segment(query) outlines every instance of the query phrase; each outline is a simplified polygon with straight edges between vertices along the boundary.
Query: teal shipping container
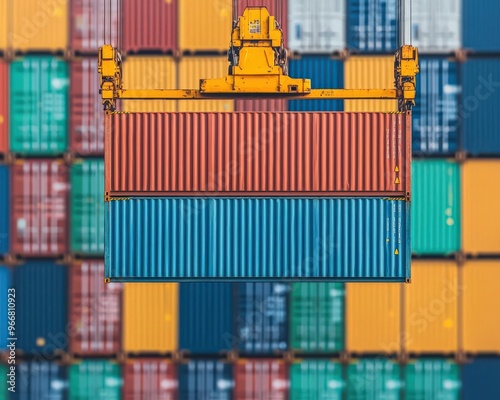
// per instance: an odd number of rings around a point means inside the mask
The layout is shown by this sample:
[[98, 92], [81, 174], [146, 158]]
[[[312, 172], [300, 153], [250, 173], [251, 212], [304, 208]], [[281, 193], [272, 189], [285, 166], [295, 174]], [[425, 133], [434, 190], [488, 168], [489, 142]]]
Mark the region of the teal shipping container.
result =
[[384, 357], [370, 359], [362, 359], [351, 362], [347, 368], [347, 393], [346, 400], [376, 400], [380, 399], [389, 400], [400, 400], [403, 383], [400, 374], [401, 372], [398, 364]]
[[100, 255], [104, 254], [104, 213], [105, 209], [104, 198], [104, 163], [103, 159], [82, 159], [70, 167], [70, 182], [71, 186], [70, 195], [70, 248], [73, 253], [85, 255]]
[[459, 366], [456, 363], [442, 359], [417, 359], [409, 362], [405, 367], [405, 399], [412, 400], [426, 399], [447, 400], [460, 400], [461, 383]]
[[342, 364], [328, 360], [314, 360], [302, 360], [291, 365], [290, 370], [290, 400], [310, 400], [314, 399], [329, 400], [342, 400], [344, 391], [346, 386], [343, 377]]
[[47, 156], [61, 154], [66, 151], [68, 139], [68, 103], [69, 75], [67, 63], [57, 57], [32, 55], [17, 59], [11, 63], [10, 78], [10, 150], [15, 153], [31, 156]]
[[413, 164], [412, 191], [413, 200], [412, 207], [412, 253], [419, 255], [445, 255], [460, 251], [461, 235], [461, 200], [460, 177], [460, 166], [456, 161], [429, 159], [427, 160], [414, 160]]
[[290, 301], [290, 346], [292, 350], [307, 353], [325, 353], [340, 352], [344, 347], [344, 330], [345, 320], [344, 315], [345, 295], [344, 284], [338, 283], [293, 283], [291, 288]]
[[122, 380], [120, 366], [116, 363], [103, 360], [96, 360], [88, 359], [86, 360], [77, 362], [69, 367], [69, 400], [121, 400]]
[[[0, 382], [0, 400], [7, 400], [9, 392], [7, 388], [7, 379], [1, 379]], [[5, 377], [7, 377], [8, 369], [9, 368], [5, 365], [0, 365], [0, 376]]]

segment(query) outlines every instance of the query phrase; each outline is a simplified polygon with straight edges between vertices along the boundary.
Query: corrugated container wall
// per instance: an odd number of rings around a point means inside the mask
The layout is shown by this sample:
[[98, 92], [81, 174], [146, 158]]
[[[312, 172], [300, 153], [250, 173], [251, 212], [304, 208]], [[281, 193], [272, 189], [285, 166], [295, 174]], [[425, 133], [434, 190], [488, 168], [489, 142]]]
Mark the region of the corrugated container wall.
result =
[[109, 246], [106, 255], [106, 276], [114, 281], [164, 281], [220, 279], [248, 280], [253, 279], [283, 280], [290, 279], [324, 279], [370, 281], [404, 281], [410, 276], [409, 219], [409, 204], [403, 201], [372, 198], [324, 198], [319, 199], [279, 198], [139, 198], [106, 203], [106, 233]]
[[463, 312], [462, 332], [463, 342], [463, 350], [468, 353], [481, 353], [498, 354], [500, 351], [500, 324], [497, 315], [496, 310], [500, 309], [500, 298], [498, 295], [498, 287], [497, 283], [500, 278], [500, 261], [496, 260], [483, 260], [479, 261], [467, 261], [461, 271], [462, 275], [462, 282], [461, 293], [463, 298], [462, 302]]
[[0, 34], [0, 51], [3, 52], [7, 49], [8, 41], [8, 37], [7, 39], [8, 34], [7, 30], [8, 18], [8, 14], [7, 10], [8, 0], [0, 0], [0, 27], [1, 25]]
[[117, 363], [101, 360], [95, 360], [88, 359], [79, 361], [69, 367], [69, 400], [121, 400], [121, 395], [122, 380], [120, 367]]
[[[381, 57], [363, 56], [354, 56], [347, 59], [344, 66], [344, 87], [347, 89], [390, 89], [394, 88], [394, 57], [390, 56]], [[394, 112], [398, 110], [397, 100], [344, 100], [344, 110], [351, 112]]]
[[[116, 114], [106, 117], [106, 124], [110, 125], [106, 139], [106, 196], [211, 195], [257, 195], [280, 196], [289, 194], [299, 196], [324, 195], [355, 196], [405, 196], [410, 190], [410, 118], [404, 114], [338, 113], [223, 113], [149, 114]], [[353, 140], [344, 140], [346, 133]]]
[[62, 160], [39, 160], [18, 160], [11, 168], [11, 203], [12, 207], [11, 224], [11, 249], [12, 253], [25, 256], [60, 256], [66, 252], [68, 247], [67, 211], [68, 193], [68, 171]]
[[[209, 57], [185, 57], [180, 60], [178, 66], [178, 80], [180, 89], [199, 89], [200, 85], [200, 79], [220, 78], [227, 75], [228, 68], [229, 64], [226, 56], [218, 57], [213, 56]], [[178, 111], [184, 112], [188, 111], [205, 112], [231, 112], [234, 108], [234, 100], [210, 100], [186, 101], [178, 100]], [[180, 4], [197, 3], [202, 2], [204, 6], [198, 9], [211, 8], [216, 8], [217, 3], [230, 3], [230, 0], [220, 0], [209, 2], [205, 0], [183, 0]], [[188, 25], [191, 32], [193, 29], [192, 20]], [[190, 17], [194, 16], [191, 11]], [[207, 36], [204, 33], [200, 36]]]
[[404, 286], [405, 308], [403, 338], [405, 350], [411, 353], [453, 353], [458, 351], [458, 299], [461, 290], [458, 281], [458, 269], [455, 262], [441, 261], [412, 261], [412, 284]]
[[461, 67], [462, 72], [461, 81], [463, 85], [463, 95], [461, 107], [459, 111], [459, 120], [463, 134], [463, 150], [474, 156], [483, 155], [500, 155], [500, 136], [497, 131], [500, 124], [500, 114], [497, 106], [500, 102], [500, 58], [492, 59], [481, 58], [467, 60]]
[[68, 391], [67, 368], [52, 362], [42, 361], [29, 361], [16, 364], [16, 381], [15, 392], [11, 393], [10, 400], [25, 400], [38, 399], [67, 400]]
[[[341, 60], [322, 55], [305, 55], [299, 58], [289, 60], [289, 76], [295, 78], [310, 79], [312, 88], [317, 89], [342, 88], [344, 84], [344, 64]], [[343, 100], [288, 100], [288, 107], [290, 111], [339, 111], [343, 110]]]
[[461, 245], [461, 200], [460, 177], [460, 167], [458, 163], [450, 160], [413, 160], [412, 189], [412, 253], [420, 255], [438, 255], [449, 254], [460, 251]]
[[497, 16], [500, 15], [500, 3], [496, 0], [485, 0], [481, 1], [481, 7], [478, 7], [478, 3], [473, 0], [462, 0], [463, 14], [463, 20], [462, 24], [463, 34], [463, 47], [480, 53], [487, 52], [500, 52], [500, 36], [497, 34], [498, 30], [498, 20]]
[[498, 185], [500, 174], [500, 160], [468, 160], [463, 164], [462, 193], [462, 225], [462, 245], [464, 253], [473, 254], [500, 254], [500, 202], [496, 200], [500, 198], [500, 185]]
[[250, 400], [261, 399], [284, 400], [288, 399], [288, 366], [282, 360], [250, 359], [239, 359], [234, 366], [235, 390], [234, 400]]
[[248, 99], [244, 100], [240, 99], [234, 101], [234, 110], [241, 112], [282, 112], [287, 111], [287, 100], [283, 99]]
[[123, 291], [123, 305], [122, 330], [123, 350], [128, 353], [159, 353], [163, 354], [177, 350], [178, 344], [178, 303], [179, 291], [178, 284], [156, 284], [138, 283], [136, 284], [125, 284]]
[[[119, 16], [118, 9], [120, 5], [118, 1], [88, 0], [70, 0], [70, 42], [71, 50], [77, 54], [90, 53], [97, 54], [99, 48], [105, 43], [118, 47], [120, 34], [118, 29], [119, 25], [118, 16]], [[146, 1], [142, 0], [139, 10], [143, 10]], [[128, 29], [124, 29], [123, 35], [128, 34]], [[97, 78], [98, 75], [93, 71]], [[103, 21], [105, 17], [105, 24]]]
[[[177, 88], [177, 67], [173, 57], [165, 56], [128, 56], [123, 63], [123, 74], [124, 86], [129, 89], [173, 89]], [[122, 100], [122, 110], [128, 112], [172, 112], [177, 110], [177, 101], [171, 100]]]
[[8, 101], [9, 93], [9, 67], [6, 61], [0, 60], [0, 87], [3, 88], [0, 92], [0, 154], [5, 154], [8, 150], [8, 131], [9, 105]]
[[459, 135], [458, 118], [459, 96], [461, 88], [458, 83], [458, 63], [446, 59], [426, 58], [422, 56], [419, 60], [420, 72], [417, 79], [416, 96], [416, 105], [413, 109], [413, 153], [419, 155], [434, 155], [451, 154], [459, 150]]
[[181, 364], [178, 366], [179, 386], [179, 399], [186, 400], [212, 399], [217, 400], [231, 400], [233, 397], [233, 385], [234, 387], [232, 365], [214, 360], [191, 360], [186, 364]]
[[46, 357], [52, 355], [58, 350], [66, 350], [71, 332], [67, 324], [68, 312], [68, 274], [66, 266], [45, 262], [31, 262], [15, 268], [14, 277], [14, 287], [16, 291], [16, 330], [17, 338], [16, 347], [25, 353], [40, 357]]
[[121, 303], [122, 285], [114, 283], [104, 284], [103, 276], [104, 270], [104, 263], [99, 260], [84, 260], [75, 262], [70, 266], [69, 279], [69, 291], [70, 295], [69, 310], [70, 323], [74, 332], [70, 335], [69, 350], [72, 354], [88, 356], [93, 355], [116, 355], [121, 349]]
[[463, 400], [490, 399], [495, 399], [500, 398], [500, 381], [498, 372], [500, 369], [500, 358], [496, 357], [490, 357], [486, 358], [479, 358], [472, 360], [472, 362], [466, 363], [463, 368], [462, 377], [463, 386], [462, 395]]
[[99, 93], [99, 76], [96, 72], [97, 58], [86, 58], [74, 59], [70, 64], [70, 75], [71, 79], [70, 94], [70, 129], [69, 136], [70, 148], [69, 150], [79, 156], [103, 155], [104, 151], [104, 114], [101, 97]]
[[346, 347], [348, 351], [359, 354], [360, 353], [394, 354], [401, 351], [401, 286], [392, 284], [346, 284]]
[[[14, 60], [10, 66], [10, 117], [9, 121], [10, 137], [10, 148], [12, 152], [33, 156], [61, 154], [66, 151], [68, 140], [68, 90], [69, 84], [68, 65], [61, 59], [50, 56], [37, 56], [33, 55]], [[23, 3], [16, 0], [15, 4]]]
[[[182, 52], [225, 52], [228, 50], [231, 37], [232, 21], [232, 0], [218, 0], [214, 1], [198, 0], [181, 0], [179, 3], [179, 47]], [[222, 72], [221, 77], [227, 72], [227, 69]]]
[[292, 52], [305, 53], [331, 53], [335, 51], [342, 51], [346, 47], [345, 30], [345, 2], [342, 0], [314, 0], [307, 2], [299, 0], [288, 0], [289, 4], [289, 13], [288, 17], [289, 31], [288, 38], [289, 48]]
[[[0, 381], [0, 400], [9, 400], [10, 395], [9, 395], [7, 379], [4, 379]], [[7, 365], [0, 365], [0, 372], [1, 376], [6, 377], [10, 380], [10, 376], [6, 375], [8, 374], [12, 374], [13, 373], [9, 370]]]
[[290, 298], [290, 346], [292, 350], [305, 353], [330, 353], [339, 352], [344, 349], [344, 305], [345, 293], [343, 283], [293, 283]]
[[[126, 52], [153, 51], [171, 52], [177, 49], [178, 19], [178, 0], [142, 0], [139, 2], [136, 0], [122, 0], [123, 20], [122, 34], [123, 38], [123, 48]], [[182, 27], [185, 29], [192, 29], [195, 25], [190, 21], [183, 21]], [[181, 5], [188, 0], [180, 0]], [[192, 11], [198, 8], [191, 8]], [[187, 22], [187, 26], [183, 25]]]
[[43, 51], [52, 53], [57, 51], [61, 52], [66, 50], [68, 46], [68, 26], [69, 18], [68, 14], [69, 4], [69, 0], [18, 0], [8, 2], [12, 4], [8, 9], [9, 25], [8, 37], [12, 39], [10, 45], [15, 51]]
[[126, 361], [123, 367], [123, 400], [157, 399], [158, 400], [178, 400], [178, 393], [177, 366], [171, 362], [163, 359], [135, 359]]
[[382, 358], [375, 358], [373, 359], [361, 359], [350, 363], [347, 368], [347, 394], [345, 398], [348, 400], [371, 399], [400, 400], [400, 391], [403, 384], [400, 375], [400, 369], [399, 365], [392, 361]]
[[11, 272], [9, 268], [0, 265], [0, 293], [4, 293], [4, 295], [0, 297], [0, 334], [2, 335], [0, 338], [0, 351], [4, 351], [7, 350], [7, 345], [13, 342], [7, 339], [9, 336], [8, 325], [9, 319], [8, 311], [15, 309], [15, 293], [11, 293], [10, 288], [12, 288], [11, 283]]
[[325, 360], [303, 360], [293, 363], [290, 367], [290, 400], [308, 400], [312, 399], [341, 400], [345, 389], [345, 382], [343, 376], [342, 365], [336, 362]]
[[460, 399], [461, 380], [459, 366], [454, 362], [443, 359], [424, 359], [412, 360], [404, 367], [405, 383], [405, 399], [437, 399], [456, 400]]
[[347, 2], [347, 40], [348, 48], [354, 52], [369, 53], [392, 53], [396, 50], [397, 40], [397, 7], [396, 0], [351, 0]]
[[77, 159], [77, 163], [73, 164], [70, 169], [70, 249], [72, 253], [87, 255], [104, 255], [104, 159]]
[[231, 283], [208, 283], [186, 283], [180, 284], [179, 297], [180, 314], [179, 319], [179, 349], [190, 354], [217, 354], [231, 351], [240, 338], [235, 337], [232, 324], [233, 320], [233, 287]]
[[0, 192], [0, 255], [4, 254], [9, 252], [10, 242], [10, 236], [9, 232], [10, 226], [9, 219], [12, 218], [10, 212], [10, 174], [9, 167], [5, 165], [0, 165], [0, 186], [2, 189]]
[[271, 354], [288, 350], [288, 295], [290, 288], [289, 284], [277, 283], [241, 283], [235, 285], [235, 300], [236, 308], [234, 325], [234, 345], [241, 353], [250, 354]]

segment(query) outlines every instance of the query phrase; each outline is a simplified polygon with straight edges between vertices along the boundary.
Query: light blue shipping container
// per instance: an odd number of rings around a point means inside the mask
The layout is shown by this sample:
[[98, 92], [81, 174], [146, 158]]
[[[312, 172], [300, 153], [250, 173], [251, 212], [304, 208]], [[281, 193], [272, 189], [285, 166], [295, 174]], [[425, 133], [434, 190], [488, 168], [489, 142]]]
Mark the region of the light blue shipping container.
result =
[[42, 361], [33, 361], [29, 362], [23, 362], [16, 364], [16, 388], [15, 393], [11, 393], [11, 400], [33, 400], [37, 399], [42, 400], [66, 400], [68, 391], [67, 368], [56, 364], [52, 362]]
[[463, 10], [462, 14], [463, 18], [463, 45], [465, 49], [473, 50], [475, 52], [500, 52], [500, 36], [498, 30], [498, 18], [500, 14], [500, 1], [496, 0], [481, 0], [480, 2], [473, 0], [462, 0], [462, 4]]
[[[0, 351], [3, 351], [7, 349], [7, 344], [13, 342], [6, 339], [9, 337], [8, 324], [8, 316], [9, 304], [15, 305], [15, 293], [8, 292], [11, 287], [11, 274], [9, 269], [4, 266], [0, 266]], [[14, 303], [8, 301], [9, 297], [14, 301]]]
[[219, 400], [229, 400], [233, 398], [233, 392], [234, 382], [233, 378], [232, 365], [214, 360], [191, 360], [186, 364], [180, 364], [178, 368], [179, 392], [179, 399], [186, 400], [198, 400], [202, 399]]
[[367, 198], [136, 198], [107, 202], [106, 207], [106, 240], [105, 275], [113, 281], [244, 280], [332, 280], [405, 282], [410, 276], [410, 204], [396, 199]]
[[9, 220], [10, 214], [9, 210], [10, 180], [9, 168], [4, 165], [0, 165], [0, 254], [6, 254], [9, 250]]

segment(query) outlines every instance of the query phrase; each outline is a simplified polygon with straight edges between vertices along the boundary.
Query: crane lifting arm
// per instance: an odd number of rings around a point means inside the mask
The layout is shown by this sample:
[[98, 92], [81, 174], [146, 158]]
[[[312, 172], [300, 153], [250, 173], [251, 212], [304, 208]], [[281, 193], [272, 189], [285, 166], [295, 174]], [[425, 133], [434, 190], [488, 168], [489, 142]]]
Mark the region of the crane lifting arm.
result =
[[114, 110], [118, 99], [196, 100], [205, 99], [263, 98], [312, 99], [398, 99], [400, 111], [410, 109], [415, 103], [416, 76], [419, 71], [417, 49], [407, 45], [403, 46], [396, 52], [394, 69], [395, 87], [386, 89], [312, 89], [310, 79], [289, 78], [287, 71], [288, 64], [287, 53], [283, 46], [283, 34], [275, 18], [271, 16], [265, 7], [247, 7], [233, 29], [230, 48], [228, 52], [229, 66], [228, 76], [214, 79], [200, 79], [199, 89], [123, 89], [121, 56], [117, 49], [105, 44], [99, 50], [98, 65], [102, 100], [105, 110]]

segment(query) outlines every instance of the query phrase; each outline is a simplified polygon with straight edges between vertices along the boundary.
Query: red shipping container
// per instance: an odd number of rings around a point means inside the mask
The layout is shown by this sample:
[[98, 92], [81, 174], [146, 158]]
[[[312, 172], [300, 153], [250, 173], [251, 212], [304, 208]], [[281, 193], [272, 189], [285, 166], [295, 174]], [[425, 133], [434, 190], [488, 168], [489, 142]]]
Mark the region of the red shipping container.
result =
[[[92, 53], [96, 54], [98, 50], [104, 43], [118, 47], [118, 40], [120, 32], [118, 31], [119, 23], [118, 19], [119, 17], [118, 9], [119, 5], [117, 0], [71, 0], [70, 19], [70, 37], [71, 35], [70, 44], [72, 50], [77, 53]], [[104, 30], [106, 27], [106, 37], [104, 37]]]
[[60, 256], [67, 252], [68, 244], [68, 236], [67, 217], [68, 205], [68, 171], [62, 160], [36, 159], [38, 160], [19, 160], [12, 166], [11, 185], [11, 250], [14, 254], [24, 256]]
[[101, 97], [99, 93], [99, 76], [96, 71], [97, 65], [97, 58], [85, 58], [72, 61], [70, 70], [71, 78], [70, 117], [70, 150], [80, 156], [101, 155], [104, 153], [104, 114]]
[[411, 135], [411, 114], [396, 113], [149, 113], [139, 114], [114, 114], [106, 116], [105, 169], [106, 196], [243, 196], [247, 195], [284, 196], [404, 196], [410, 191]]
[[123, 400], [140, 400], [145, 399], [174, 400], [178, 400], [178, 391], [177, 368], [174, 364], [166, 360], [160, 359], [135, 359], [127, 361], [124, 367], [124, 375]]
[[174, 51], [177, 47], [177, 38], [178, 4], [177, 0], [123, 0], [122, 4], [123, 14], [123, 48], [126, 52], [151, 51], [158, 51], [167, 52]]
[[287, 110], [287, 104], [286, 100], [282, 99], [273, 99], [265, 100], [255, 99], [241, 100], [235, 100], [235, 111], [250, 112], [283, 112]]
[[0, 154], [8, 152], [8, 97], [9, 93], [8, 86], [9, 81], [8, 74], [8, 64], [4, 61], [0, 59], [0, 88], [2, 88], [0, 91]]
[[104, 284], [104, 262], [100, 260], [85, 260], [72, 263], [70, 270], [70, 299], [69, 310], [72, 333], [70, 337], [69, 349], [72, 354], [84, 356], [105, 355], [117, 354], [120, 350], [121, 326], [121, 302], [122, 284], [118, 283]]
[[288, 397], [288, 373], [286, 364], [280, 360], [272, 360], [260, 359], [250, 360], [238, 360], [234, 366], [235, 386], [235, 400], [254, 400], [258, 399], [281, 400], [286, 400]]

